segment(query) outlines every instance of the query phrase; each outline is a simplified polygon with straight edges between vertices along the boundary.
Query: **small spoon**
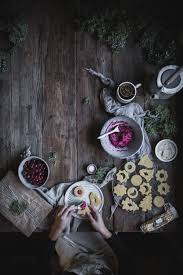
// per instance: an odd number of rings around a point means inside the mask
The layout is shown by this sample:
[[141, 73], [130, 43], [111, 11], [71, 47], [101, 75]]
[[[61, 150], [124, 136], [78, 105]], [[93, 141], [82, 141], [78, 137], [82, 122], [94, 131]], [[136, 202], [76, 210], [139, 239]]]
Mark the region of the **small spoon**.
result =
[[116, 126], [113, 130], [102, 135], [98, 137], [97, 138], [97, 139], [101, 139], [111, 134], [116, 132], [120, 132], [119, 126]]

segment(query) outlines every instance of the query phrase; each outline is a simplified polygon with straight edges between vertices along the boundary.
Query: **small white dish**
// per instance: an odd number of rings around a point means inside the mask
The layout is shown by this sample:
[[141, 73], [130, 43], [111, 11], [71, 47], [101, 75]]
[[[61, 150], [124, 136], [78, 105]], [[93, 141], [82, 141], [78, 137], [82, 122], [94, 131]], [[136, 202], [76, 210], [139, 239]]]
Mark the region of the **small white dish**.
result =
[[87, 167], [87, 173], [91, 175], [95, 174], [97, 170], [97, 166], [94, 164], [89, 164]]
[[[169, 139], [164, 139], [160, 141], [159, 141], [156, 146], [155, 149], [155, 154], [158, 159], [163, 162], [170, 162], [174, 160], [177, 156], [178, 152], [177, 146], [175, 142]], [[170, 156], [170, 158], [168, 158], [168, 153]]]
[[[50, 172], [50, 170], [48, 164], [47, 165], [46, 161], [39, 157], [35, 156], [32, 156], [28, 157], [22, 160], [18, 168], [18, 174], [19, 178], [23, 185], [27, 187], [28, 188], [33, 189], [37, 189], [43, 186], [44, 185], [45, 185], [49, 178]], [[24, 164], [28, 161], [32, 159], [38, 159], [40, 160], [46, 165], [47, 169], [47, 177], [45, 181], [42, 185], [36, 186], [38, 185], [34, 185], [30, 183], [24, 178], [23, 173], [22, 175]]]

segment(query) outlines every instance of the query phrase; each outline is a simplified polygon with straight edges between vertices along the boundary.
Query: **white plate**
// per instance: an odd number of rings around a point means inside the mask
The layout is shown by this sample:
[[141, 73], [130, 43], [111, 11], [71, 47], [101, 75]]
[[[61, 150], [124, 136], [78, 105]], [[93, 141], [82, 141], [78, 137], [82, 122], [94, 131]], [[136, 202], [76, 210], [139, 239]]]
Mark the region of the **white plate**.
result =
[[[103, 202], [98, 206], [96, 208], [99, 212], [101, 211], [103, 207], [104, 199], [103, 194], [100, 188], [96, 185], [87, 181], [80, 181], [71, 185], [67, 190], [65, 194], [65, 205], [68, 206], [73, 205], [77, 205], [83, 201], [85, 201], [89, 206], [90, 204], [89, 194], [92, 192], [96, 193], [101, 200]], [[83, 197], [76, 197], [73, 192], [74, 190], [77, 186], [82, 186], [83, 189], [84, 187], [85, 193], [84, 191]], [[81, 219], [85, 219], [85, 217], [83, 217], [75, 213], [73, 215], [76, 217]]]

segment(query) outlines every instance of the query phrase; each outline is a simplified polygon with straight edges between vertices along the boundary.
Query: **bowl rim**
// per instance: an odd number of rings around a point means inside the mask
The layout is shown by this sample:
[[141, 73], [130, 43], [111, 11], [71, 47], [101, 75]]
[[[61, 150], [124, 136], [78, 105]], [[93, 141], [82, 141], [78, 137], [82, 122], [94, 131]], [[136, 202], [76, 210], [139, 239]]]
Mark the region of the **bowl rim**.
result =
[[[42, 158], [37, 156], [31, 155], [31, 156], [24, 158], [20, 163], [18, 167], [18, 176], [20, 180], [23, 185], [30, 189], [38, 189], [46, 184], [49, 178], [50, 174], [50, 169], [46, 161]], [[23, 166], [28, 160], [35, 158], [33, 159], [39, 159], [44, 162], [47, 168], [48, 173], [47, 177], [45, 181], [42, 185], [38, 186], [35, 185], [35, 186], [30, 183], [24, 178], [22, 174]]]
[[122, 118], [120, 119], [126, 118], [130, 120], [131, 120], [136, 123], [139, 128], [142, 135], [142, 138], [141, 143], [138, 149], [133, 153], [128, 156], [122, 157], [113, 156], [113, 155], [109, 153], [104, 149], [102, 140], [100, 140], [100, 143], [104, 151], [111, 156], [115, 158], [121, 159], [121, 160], [133, 157], [133, 156], [139, 152], [142, 147], [144, 140], [144, 132], [141, 126], [142, 125], [139, 125], [137, 121], [134, 121], [136, 120], [132, 118], [125, 115], [117, 115], [119, 116], [114, 116], [105, 121], [105, 122], [102, 127], [100, 132], [100, 136], [101, 135], [104, 133], [102, 132], [104, 127], [108, 122], [114, 120], [112, 119], [117, 119]]
[[[169, 139], [163, 139], [161, 140], [156, 144], [155, 149], [155, 154], [158, 159], [163, 162], [170, 162], [172, 161], [177, 157], [178, 153], [178, 148], [176, 144], [173, 140]], [[173, 144], [175, 149], [175, 154], [171, 159], [167, 160], [165, 160], [158, 155], [158, 151], [156, 150], [158, 150], [158, 146], [165, 142], [166, 141], [167, 141]]]

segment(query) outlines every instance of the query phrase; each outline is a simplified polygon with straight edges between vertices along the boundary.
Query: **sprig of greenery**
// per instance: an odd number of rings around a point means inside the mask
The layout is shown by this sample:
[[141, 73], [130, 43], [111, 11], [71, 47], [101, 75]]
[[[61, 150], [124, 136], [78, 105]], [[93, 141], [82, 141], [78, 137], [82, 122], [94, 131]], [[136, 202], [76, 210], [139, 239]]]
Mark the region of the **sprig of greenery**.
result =
[[57, 160], [57, 153], [55, 152], [49, 152], [48, 157], [49, 162], [55, 164]]
[[125, 10], [121, 13], [120, 14], [117, 10], [109, 11], [108, 9], [103, 12], [99, 14], [95, 14], [88, 17], [87, 18], [83, 17], [79, 19], [77, 23], [82, 31], [85, 31], [96, 35], [98, 39], [99, 39], [107, 44], [113, 51], [117, 51], [121, 48], [125, 47], [128, 41], [129, 36], [132, 31], [134, 27], [132, 23], [127, 17]]
[[22, 44], [22, 42], [24, 42], [28, 33], [28, 24], [26, 23], [21, 19], [17, 19], [13, 22], [9, 23], [8, 28], [9, 36], [9, 40], [14, 46], [18, 46]]
[[176, 49], [176, 45], [175, 40], [171, 38], [171, 35], [168, 39], [167, 37], [168, 35], [165, 30], [161, 29], [160, 30], [154, 25], [156, 24], [152, 24], [151, 29], [152, 30], [146, 29], [141, 37], [138, 42], [139, 47], [141, 47], [144, 57], [147, 61], [148, 63], [156, 65], [162, 65], [171, 60], [175, 60]]
[[176, 47], [175, 41], [170, 34], [166, 27], [157, 22], [151, 18], [148, 17], [143, 19], [139, 16], [134, 17], [130, 16], [125, 10], [110, 10], [106, 9], [97, 14], [96, 13], [86, 17], [82, 17], [77, 21], [77, 25], [80, 27], [81, 31], [85, 31], [94, 35], [100, 40], [105, 43], [114, 51], [118, 51], [122, 48], [126, 47], [128, 43], [129, 38], [133, 36], [133, 41], [142, 49], [143, 55], [147, 62], [151, 64], [162, 65], [167, 62], [174, 62], [175, 59]]
[[110, 170], [112, 168], [108, 167], [99, 167], [96, 172], [96, 177], [97, 181], [102, 181], [107, 174]]
[[6, 17], [0, 18], [0, 31], [3, 32], [7, 33], [8, 38], [9, 42], [9, 50], [10, 50], [15, 47], [22, 45], [22, 44], [26, 39], [28, 32], [28, 25], [22, 16], [18, 16], [16, 17]]
[[87, 105], [91, 103], [91, 99], [88, 95], [87, 97], [84, 97], [82, 102], [84, 103], [82, 104], [87, 104]]
[[19, 202], [18, 200], [13, 200], [9, 208], [9, 211], [13, 214], [11, 215], [17, 216], [21, 215], [28, 207], [28, 203], [23, 201]]
[[169, 108], [161, 105], [156, 106], [158, 107], [153, 107], [150, 113], [147, 113], [147, 114], [144, 119], [145, 124], [145, 128], [147, 132], [150, 136], [164, 138], [172, 138], [175, 136], [176, 132], [176, 124], [173, 118], [173, 116], [174, 116]]
[[3, 55], [0, 54], [0, 73], [4, 73], [8, 71], [8, 63], [7, 58]]

